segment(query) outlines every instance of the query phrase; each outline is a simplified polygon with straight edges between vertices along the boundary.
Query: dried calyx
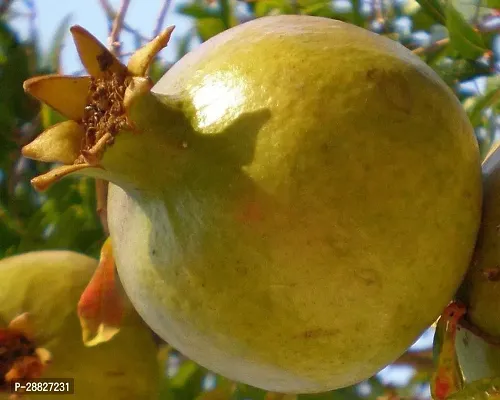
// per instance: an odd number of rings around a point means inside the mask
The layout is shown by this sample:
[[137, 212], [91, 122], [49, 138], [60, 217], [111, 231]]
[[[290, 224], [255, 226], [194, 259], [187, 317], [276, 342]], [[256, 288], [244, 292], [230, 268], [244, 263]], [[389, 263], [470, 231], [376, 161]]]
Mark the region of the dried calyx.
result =
[[29, 322], [29, 315], [24, 313], [12, 320], [7, 328], [0, 329], [0, 392], [8, 392], [13, 381], [26, 380], [35, 379], [41, 377], [47, 365], [50, 361], [50, 353], [45, 349], [37, 347], [33, 337], [32, 329]]
[[66, 165], [57, 168], [44, 175], [34, 178], [32, 182], [36, 189], [44, 190], [52, 183], [66, 175], [89, 167], [102, 168], [99, 162], [105, 149], [112, 144], [115, 136], [123, 129], [133, 130], [127, 118], [127, 111], [124, 101], [125, 93], [134, 79], [147, 79], [146, 75], [150, 65], [159, 51], [167, 45], [174, 27], [170, 27], [133, 54], [125, 67], [108, 49], [86, 30], [78, 26], [73, 26], [71, 30], [80, 58], [90, 76], [79, 77], [55, 75], [48, 75], [29, 79], [24, 84], [24, 90], [61, 113], [68, 120], [48, 128], [22, 150], [24, 156], [40, 161], [61, 163]]
[[129, 128], [127, 122], [123, 101], [126, 89], [130, 81], [130, 77], [124, 74], [105, 72], [104, 77], [100, 78], [91, 77], [87, 104], [84, 109], [84, 114], [82, 120], [85, 135], [80, 156], [75, 162], [75, 164], [87, 163], [93, 165], [98, 163], [101, 153], [107, 146], [112, 144], [115, 136], [120, 130]]

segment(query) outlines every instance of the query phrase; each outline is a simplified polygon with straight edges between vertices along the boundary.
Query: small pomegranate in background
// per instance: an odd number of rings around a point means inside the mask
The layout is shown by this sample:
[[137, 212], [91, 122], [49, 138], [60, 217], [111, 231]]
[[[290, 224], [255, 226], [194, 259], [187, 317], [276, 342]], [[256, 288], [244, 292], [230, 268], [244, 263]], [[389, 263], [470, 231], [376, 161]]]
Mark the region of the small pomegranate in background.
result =
[[[99, 263], [94, 259], [71, 251], [37, 251], [0, 259], [0, 399], [10, 399], [10, 385], [14, 380], [40, 378], [74, 378], [74, 394], [53, 396], [58, 399], [87, 400], [123, 400], [156, 399], [159, 381], [159, 368], [157, 360], [157, 349], [150, 331], [130, 305], [126, 305], [120, 331], [112, 340], [93, 347], [85, 347], [82, 338], [82, 332], [77, 313], [77, 305], [81, 294], [90, 280]], [[38, 398], [25, 394], [22, 398]]]

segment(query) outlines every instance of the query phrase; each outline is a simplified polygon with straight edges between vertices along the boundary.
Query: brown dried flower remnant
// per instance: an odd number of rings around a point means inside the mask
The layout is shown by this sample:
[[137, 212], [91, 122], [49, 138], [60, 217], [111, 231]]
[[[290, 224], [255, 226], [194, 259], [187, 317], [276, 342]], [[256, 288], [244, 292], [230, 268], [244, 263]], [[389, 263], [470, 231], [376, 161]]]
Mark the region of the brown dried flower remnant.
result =
[[123, 73], [121, 74], [106, 72], [104, 77], [100, 78], [91, 77], [88, 94], [87, 102], [82, 120], [85, 133], [84, 143], [82, 145], [82, 155], [78, 161], [93, 164], [98, 159], [99, 153], [106, 145], [112, 144], [114, 136], [122, 129], [126, 128], [127, 122], [123, 102], [124, 95], [131, 78]]

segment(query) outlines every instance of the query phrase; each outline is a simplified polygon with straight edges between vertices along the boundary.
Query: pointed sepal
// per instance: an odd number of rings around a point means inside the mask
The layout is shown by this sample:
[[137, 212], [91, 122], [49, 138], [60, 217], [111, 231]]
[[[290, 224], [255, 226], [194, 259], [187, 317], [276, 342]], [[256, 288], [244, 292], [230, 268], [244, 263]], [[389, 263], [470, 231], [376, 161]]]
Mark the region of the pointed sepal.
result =
[[445, 400], [452, 394], [462, 389], [464, 384], [463, 376], [459, 366], [458, 358], [456, 352], [456, 335], [459, 321], [465, 315], [466, 311], [465, 306], [457, 302], [453, 302], [447, 306], [437, 324], [435, 340], [439, 339], [440, 343], [437, 356], [436, 368], [431, 381], [431, 390], [432, 398], [436, 400]]
[[77, 77], [54, 75], [47, 75], [31, 78], [25, 81], [23, 85], [24, 90], [39, 100], [45, 103], [67, 118], [75, 121], [79, 121], [83, 118], [85, 105], [90, 84], [90, 77]]
[[82, 295], [78, 304], [78, 313], [82, 329], [82, 335], [84, 344], [89, 347], [111, 340], [119, 331], [124, 313], [124, 298], [119, 288], [110, 237], [105, 242], [101, 249], [100, 262], [90, 282]]
[[36, 160], [46, 162], [56, 162], [66, 164], [71, 164], [80, 156], [80, 149], [85, 136], [85, 131], [81, 124], [71, 120], [70, 120], [54, 125], [43, 132], [30, 143], [22, 148], [22, 153], [25, 157]]
[[145, 76], [151, 64], [155, 57], [168, 43], [175, 26], [170, 26], [152, 40], [142, 47], [133, 53], [129, 60], [127, 67], [130, 73], [135, 76]]
[[30, 316], [27, 312], [19, 315], [10, 321], [8, 328], [10, 330], [15, 331], [20, 333], [29, 339], [33, 339], [34, 335], [34, 330]]
[[31, 180], [31, 184], [36, 190], [41, 192], [47, 190], [51, 185], [65, 177], [70, 174], [82, 171], [86, 169], [95, 168], [100, 168], [97, 166], [92, 166], [88, 164], [77, 164], [73, 165], [66, 165], [57, 167], [42, 175], [36, 177]]
[[88, 73], [95, 78], [103, 77], [105, 72], [108, 71], [114, 73], [127, 73], [127, 69], [102, 43], [89, 32], [80, 26], [76, 25], [70, 28], [79, 56]]

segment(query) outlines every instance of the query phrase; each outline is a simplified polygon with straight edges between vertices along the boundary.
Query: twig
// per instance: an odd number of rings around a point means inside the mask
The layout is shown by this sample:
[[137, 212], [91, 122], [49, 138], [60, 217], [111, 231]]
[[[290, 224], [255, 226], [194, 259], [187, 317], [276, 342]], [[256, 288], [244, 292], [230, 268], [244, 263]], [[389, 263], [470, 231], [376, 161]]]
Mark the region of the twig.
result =
[[100, 179], [96, 179], [95, 183], [96, 197], [96, 211], [98, 216], [100, 220], [104, 231], [106, 235], [109, 235], [109, 230], [107, 214], [107, 204], [108, 186], [109, 186], [108, 182]]
[[414, 55], [422, 55], [434, 52], [449, 44], [449, 38], [445, 38], [440, 40], [439, 40], [429, 46], [424, 46], [417, 48], [412, 51]]
[[164, 0], [156, 21], [155, 28], [153, 32], [153, 38], [159, 35], [163, 27], [165, 18], [167, 14], [171, 4], [171, 0]]
[[0, 16], [4, 15], [9, 9], [11, 5], [13, 2], [13, 0], [3, 0], [0, 4]]
[[392, 364], [395, 365], [406, 365], [411, 366], [420, 371], [432, 371], [434, 367], [433, 360], [432, 350], [425, 350], [421, 351], [408, 351], [405, 353]]
[[125, 15], [130, 4], [130, 0], [122, 0], [120, 7], [114, 19], [111, 31], [109, 38], [109, 45], [111, 49], [115, 54], [119, 54], [121, 45], [119, 39], [120, 34], [123, 26]]
[[[117, 13], [116, 12], [109, 3], [108, 0], [99, 0], [99, 2], [105, 13], [108, 19], [112, 24], [112, 22], [115, 18]], [[133, 28], [129, 25], [127, 23], [123, 22], [123, 30], [127, 31], [135, 36], [143, 42], [148, 41], [149, 39], [140, 33], [140, 32]]]
[[373, 3], [372, 3], [374, 10], [375, 21], [379, 23], [383, 26], [385, 25], [385, 21], [383, 13], [383, 0], [373, 0]]
[[26, 6], [29, 10], [30, 11], [29, 16], [29, 34], [30, 40], [34, 43], [38, 37], [37, 33], [36, 24], [36, 14], [37, 16], [36, 8], [35, 4], [33, 0], [24, 0], [24, 2]]

